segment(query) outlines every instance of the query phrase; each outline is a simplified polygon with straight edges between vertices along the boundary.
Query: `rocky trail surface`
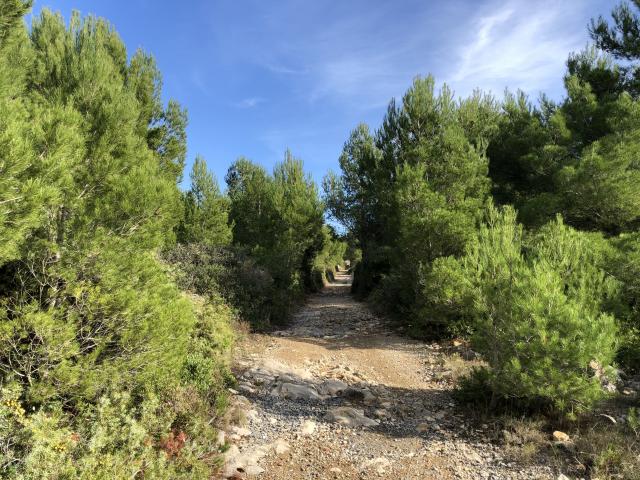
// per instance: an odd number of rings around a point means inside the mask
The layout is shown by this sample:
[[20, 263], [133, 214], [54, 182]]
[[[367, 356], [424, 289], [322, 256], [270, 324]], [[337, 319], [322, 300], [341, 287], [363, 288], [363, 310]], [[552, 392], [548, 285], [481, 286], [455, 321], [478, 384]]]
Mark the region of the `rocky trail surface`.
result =
[[451, 394], [453, 388], [451, 358], [458, 362], [472, 361], [473, 353], [464, 348], [422, 343], [398, 336], [362, 303], [356, 302], [349, 294], [349, 276], [338, 274], [335, 283], [309, 298], [287, 329], [267, 335], [251, 334], [240, 345], [235, 368], [239, 384], [234, 390], [228, 425], [222, 441], [231, 444], [225, 455], [224, 478], [293, 479], [524, 479], [555, 478], [551, 469], [543, 465], [523, 466], [510, 462], [490, 439], [489, 426], [472, 422], [456, 406]]

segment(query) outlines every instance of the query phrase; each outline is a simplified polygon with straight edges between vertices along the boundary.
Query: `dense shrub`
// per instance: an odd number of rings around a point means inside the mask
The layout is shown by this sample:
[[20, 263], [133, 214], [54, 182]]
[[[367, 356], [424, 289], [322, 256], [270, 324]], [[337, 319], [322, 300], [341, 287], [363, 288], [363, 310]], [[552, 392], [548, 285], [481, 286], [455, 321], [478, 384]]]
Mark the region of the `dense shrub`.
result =
[[168, 263], [177, 267], [176, 274], [178, 285], [183, 289], [202, 295], [209, 295], [213, 292], [218, 292], [224, 300], [236, 310], [238, 318], [248, 322], [258, 329], [268, 326], [273, 315], [275, 288], [273, 279], [269, 272], [257, 265], [255, 260], [241, 248], [227, 247], [217, 247], [205, 244], [193, 243], [191, 244], [179, 244], [165, 251], [163, 256]]
[[612, 240], [614, 251], [609, 257], [607, 267], [621, 283], [619, 302], [616, 306], [616, 315], [621, 321], [624, 333], [620, 340], [620, 348], [618, 352], [618, 359], [622, 367], [630, 373], [640, 372], [640, 234], [635, 233], [631, 234], [624, 234]]
[[613, 317], [603, 311], [617, 292], [618, 283], [598, 267], [598, 252], [587, 234], [578, 232], [563, 224], [561, 218], [547, 225], [525, 242], [522, 226], [517, 223], [515, 211], [509, 207], [499, 211], [491, 208], [487, 217], [487, 223], [480, 228], [477, 240], [470, 244], [464, 258], [439, 263], [432, 273], [442, 279], [449, 275], [454, 261], [465, 275], [456, 277], [464, 282], [458, 291], [445, 282], [440, 297], [458, 306], [473, 323], [473, 344], [489, 364], [487, 383], [495, 401], [503, 397], [523, 403], [543, 401], [562, 412], [569, 413], [585, 409], [602, 395], [600, 383], [589, 366], [596, 362], [599, 368], [609, 366], [613, 360], [617, 327]]
[[305, 291], [314, 289], [313, 272], [315, 259], [323, 247], [323, 206], [318, 196], [316, 185], [304, 171], [302, 161], [294, 158], [290, 152], [286, 152], [285, 159], [274, 167], [273, 174], [269, 175], [263, 168], [245, 159], [238, 160], [229, 168], [226, 178], [230, 203], [230, 220], [233, 226], [233, 244], [251, 257], [261, 269], [267, 271], [273, 282], [273, 289], [270, 293], [271, 304], [266, 321], [279, 325], [286, 321], [292, 308], [302, 297]]
[[[0, 472], [1, 478], [209, 478], [215, 431], [209, 422], [224, 403], [223, 387], [229, 378], [227, 361], [231, 340], [232, 311], [209, 292], [205, 300], [183, 294], [157, 256], [157, 250], [174, 242], [173, 231], [183, 214], [178, 187], [185, 157], [185, 112], [174, 102], [161, 104], [160, 75], [152, 58], [140, 51], [130, 56], [111, 26], [103, 20], [74, 14], [66, 27], [61, 16], [44, 11], [28, 32], [22, 20], [28, 2], [12, 0], [0, 6], [0, 153], [2, 157], [0, 231]], [[221, 205], [214, 224], [226, 228], [226, 210]], [[197, 204], [211, 212], [218, 204], [205, 201]]]
[[322, 288], [326, 283], [334, 280], [333, 275], [338, 267], [343, 267], [347, 252], [347, 242], [338, 238], [333, 230], [326, 226], [322, 230], [323, 236], [323, 244], [322, 248], [317, 254], [313, 264], [311, 289], [318, 290]]

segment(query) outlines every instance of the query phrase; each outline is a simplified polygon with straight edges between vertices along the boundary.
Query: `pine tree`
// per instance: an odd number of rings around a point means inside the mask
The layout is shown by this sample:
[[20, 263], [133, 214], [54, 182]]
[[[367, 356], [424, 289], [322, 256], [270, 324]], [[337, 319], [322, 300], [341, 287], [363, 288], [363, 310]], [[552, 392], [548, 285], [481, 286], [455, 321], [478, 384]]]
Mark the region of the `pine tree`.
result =
[[462, 289], [474, 300], [466, 303], [474, 320], [473, 347], [483, 354], [489, 365], [487, 380], [494, 401], [505, 399], [531, 405], [541, 401], [567, 414], [585, 410], [603, 394], [599, 381], [589, 369], [593, 361], [604, 368], [612, 363], [617, 329], [615, 319], [604, 311], [607, 299], [615, 294], [619, 284], [599, 267], [598, 253], [587, 235], [564, 225], [560, 218], [546, 225], [525, 245], [522, 226], [517, 224], [515, 211], [508, 207], [501, 211], [489, 209], [487, 223], [480, 228], [476, 242], [470, 243], [465, 256], [460, 260], [465, 280]]
[[231, 230], [228, 224], [228, 201], [222, 194], [215, 178], [207, 169], [205, 160], [201, 157], [196, 157], [190, 175], [191, 187], [183, 196], [183, 201], [185, 213], [185, 217], [177, 227], [178, 241], [185, 243], [201, 243], [212, 246], [219, 246], [228, 245], [231, 240]]
[[[598, 48], [611, 54], [616, 58], [631, 61], [640, 59], [640, 18], [628, 2], [622, 2], [612, 10], [612, 14], [614, 25], [610, 26], [603, 16], [599, 16], [598, 19], [592, 19], [589, 31]], [[640, 71], [635, 64], [620, 66], [624, 83], [623, 88], [628, 91], [635, 97], [640, 93]], [[640, 9], [640, 4], [639, 0], [632, 0], [636, 9]]]
[[38, 167], [38, 153], [34, 147], [32, 127], [28, 106], [25, 101], [26, 85], [26, 67], [31, 59], [31, 53], [27, 47], [26, 31], [22, 23], [22, 18], [31, 3], [18, 0], [3, 2], [0, 8], [0, 237], [0, 267], [9, 261], [19, 258], [21, 254], [21, 249], [27, 239], [45, 220], [45, 210], [43, 206], [52, 201], [58, 192], [51, 184], [32, 174]]

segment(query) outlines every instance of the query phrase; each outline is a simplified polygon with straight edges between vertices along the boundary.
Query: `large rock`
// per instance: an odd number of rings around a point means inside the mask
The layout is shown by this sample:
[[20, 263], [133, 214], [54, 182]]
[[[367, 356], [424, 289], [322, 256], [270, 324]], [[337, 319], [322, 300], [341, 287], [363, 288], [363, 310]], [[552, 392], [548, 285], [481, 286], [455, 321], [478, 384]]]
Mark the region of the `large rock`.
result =
[[326, 421], [337, 423], [348, 426], [355, 427], [361, 426], [364, 427], [372, 427], [378, 425], [378, 422], [365, 416], [363, 410], [357, 409], [350, 407], [337, 407], [332, 409], [331, 409], [326, 413], [324, 417]]
[[342, 394], [348, 387], [346, 383], [340, 380], [336, 379], [330, 379], [323, 382], [318, 388], [319, 392], [324, 395], [334, 396], [338, 396]]
[[245, 473], [251, 475], [258, 475], [265, 470], [257, 464], [268, 453], [272, 446], [270, 445], [264, 445], [241, 452], [236, 445], [232, 445], [224, 454], [224, 478], [235, 478]]
[[243, 378], [248, 380], [257, 385], [268, 385], [276, 381], [294, 383], [306, 380], [310, 380], [312, 376], [308, 370], [290, 367], [278, 361], [271, 359], [265, 359], [261, 365], [252, 368], [248, 370], [243, 374]]
[[323, 400], [323, 396], [319, 395], [314, 386], [310, 385], [302, 385], [290, 383], [283, 383], [272, 390], [270, 395], [288, 399], [295, 400], [318, 401]]

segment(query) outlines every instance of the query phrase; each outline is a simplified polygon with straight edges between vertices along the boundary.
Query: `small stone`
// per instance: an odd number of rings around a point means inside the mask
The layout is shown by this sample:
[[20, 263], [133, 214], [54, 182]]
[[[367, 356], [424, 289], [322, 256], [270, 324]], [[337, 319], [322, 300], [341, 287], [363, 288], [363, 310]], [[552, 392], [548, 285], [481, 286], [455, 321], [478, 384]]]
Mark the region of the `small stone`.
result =
[[418, 433], [424, 433], [429, 431], [430, 429], [431, 428], [429, 424], [425, 423], [421, 423], [417, 425], [416, 429]]
[[315, 432], [316, 428], [316, 424], [314, 421], [310, 420], [305, 420], [302, 424], [301, 429], [300, 431], [302, 435], [311, 435]]
[[340, 468], [336, 467], [333, 467], [329, 469], [330, 474], [331, 473], [333, 473], [337, 474], [342, 473], [342, 470]]
[[570, 480], [570, 478], [563, 474], [562, 474], [558, 475], [558, 476], [556, 480]]
[[380, 475], [384, 474], [387, 468], [390, 466], [391, 462], [386, 458], [382, 457], [377, 457], [379, 458], [374, 458], [366, 461], [360, 466], [360, 470], [363, 471], [369, 469], [373, 470]]
[[482, 457], [476, 452], [471, 451], [473, 452], [470, 452], [465, 455], [467, 459], [476, 464], [478, 464], [482, 463]]
[[262, 474], [265, 470], [261, 467], [257, 465], [248, 465], [245, 469], [246, 474], [249, 475], [256, 476]]
[[239, 437], [245, 437], [250, 436], [252, 432], [248, 429], [243, 427], [234, 426], [232, 429], [233, 433]]
[[374, 410], [374, 416], [377, 418], [384, 418], [388, 416], [388, 412], [386, 409], [380, 408], [382, 409], [378, 409]]
[[216, 439], [216, 445], [220, 447], [224, 446], [226, 442], [226, 435], [224, 431], [221, 430], [217, 432]]
[[281, 455], [289, 451], [290, 450], [290, 446], [285, 440], [281, 439], [277, 439], [274, 443], [274, 448], [275, 452], [277, 455]]
[[553, 434], [553, 439], [558, 442], [568, 442], [571, 440], [570, 439], [569, 435], [561, 431], [554, 431]]
[[250, 386], [246, 384], [242, 384], [238, 386], [238, 390], [246, 394], [253, 394], [255, 393], [255, 389]]

